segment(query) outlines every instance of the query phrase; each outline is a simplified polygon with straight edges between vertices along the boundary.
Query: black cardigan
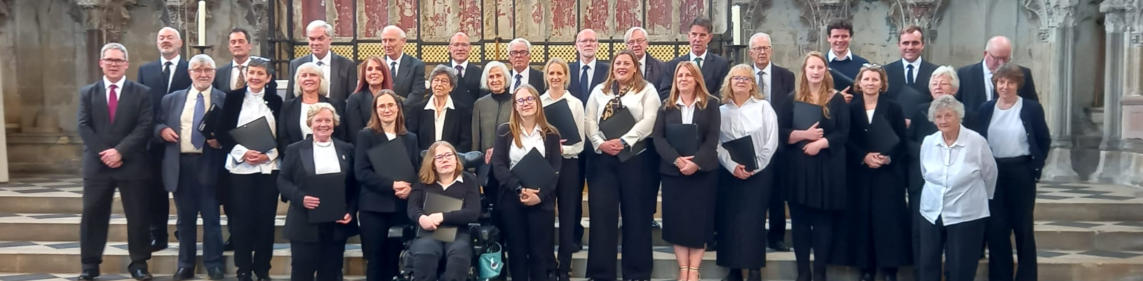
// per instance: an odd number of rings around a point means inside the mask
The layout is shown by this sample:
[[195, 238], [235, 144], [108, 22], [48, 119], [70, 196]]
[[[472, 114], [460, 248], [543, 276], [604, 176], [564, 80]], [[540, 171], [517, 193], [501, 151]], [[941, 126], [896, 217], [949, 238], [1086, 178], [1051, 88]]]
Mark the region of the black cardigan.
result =
[[[301, 124], [300, 121], [301, 116], [302, 98], [298, 97], [285, 102], [280, 111], [277, 121], [277, 131], [279, 147], [286, 147], [294, 143], [301, 141], [305, 138], [300, 129]], [[348, 142], [345, 137], [351, 135], [346, 128], [344, 102], [322, 96], [319, 95], [319, 102], [329, 103], [334, 107], [336, 112], [342, 119], [340, 123], [334, 130], [333, 138]]]
[[[394, 195], [393, 179], [375, 173], [367, 152], [375, 147], [388, 144], [390, 140], [382, 133], [377, 132], [369, 128], [364, 128], [357, 133], [354, 155], [355, 161], [354, 169], [356, 178], [360, 186], [360, 200], [366, 203], [361, 206], [361, 211], [383, 212], [390, 213], [404, 210], [406, 201], [398, 198]], [[412, 166], [416, 171], [419, 167], [421, 162], [416, 134], [409, 132], [398, 136], [403, 141]]]
[[415, 183], [408, 200], [407, 216], [414, 222], [418, 222], [420, 215], [430, 215], [424, 212], [423, 208], [427, 192], [436, 193], [463, 200], [462, 209], [455, 211], [443, 213], [443, 220], [440, 226], [452, 226], [463, 227], [470, 223], [475, 222], [481, 216], [480, 201], [480, 190], [477, 184], [475, 176], [467, 172], [462, 172], [462, 182], [457, 182], [450, 186], [447, 190], [443, 190], [439, 183], [426, 184], [422, 183]]
[[[1027, 98], [1023, 98], [1022, 108], [1019, 114], [1028, 138], [1034, 176], [1037, 180], [1040, 178], [1050, 146], [1050, 135], [1042, 106], [1035, 100]], [[976, 111], [976, 118], [971, 118], [968, 127], [987, 139], [991, 119], [998, 99], [994, 99], [981, 105]]]
[[[519, 180], [510, 170], [511, 164], [509, 154], [510, 146], [515, 144], [509, 129], [509, 125], [506, 123], [498, 126], [496, 132], [496, 139], [494, 143], [491, 162], [494, 175], [499, 181], [501, 190], [500, 194], [509, 195], [514, 199], [517, 193], [515, 191], [517, 187], [521, 187]], [[540, 207], [545, 210], [554, 210], [555, 204], [555, 190], [558, 179], [558, 175], [562, 162], [560, 139], [559, 133], [554, 131], [544, 136], [545, 156], [551, 166], [556, 172], [557, 177], [553, 177], [550, 183], [540, 187], [540, 191], [539, 195], [541, 200]]]

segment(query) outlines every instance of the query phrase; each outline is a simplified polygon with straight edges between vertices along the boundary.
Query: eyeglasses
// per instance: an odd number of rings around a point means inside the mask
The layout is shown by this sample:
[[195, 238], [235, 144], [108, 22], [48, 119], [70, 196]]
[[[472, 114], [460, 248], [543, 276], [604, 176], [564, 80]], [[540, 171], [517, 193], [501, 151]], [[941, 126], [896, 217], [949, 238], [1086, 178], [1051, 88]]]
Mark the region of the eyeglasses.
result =
[[513, 50], [515, 51], [511, 51], [508, 53], [512, 56], [527, 56], [529, 53], [529, 51], [525, 50]]
[[639, 44], [641, 44], [639, 45], [649, 42], [645, 39], [633, 39], [635, 40], [630, 40], [626, 41], [626, 44], [630, 45]]
[[594, 43], [599, 42], [595, 39], [583, 39], [581, 40], [577, 40], [578, 43]]
[[753, 78], [754, 77], [748, 76], [732, 76], [731, 79], [732, 81], [737, 82], [751, 82]]
[[443, 78], [433, 78], [431, 81], [431, 83], [438, 83], [447, 84], [451, 84], [452, 82], [450, 79], [441, 77]]
[[100, 59], [103, 61], [110, 64], [122, 64], [127, 62], [127, 60], [123, 59]]
[[772, 47], [768, 46], [761, 46], [759, 47], [754, 47], [750, 48], [751, 51], [758, 52], [762, 52], [771, 50]]
[[215, 71], [213, 68], [194, 68], [196, 69], [191, 69], [190, 72], [195, 73], [207, 73]]
[[435, 161], [440, 161], [444, 160], [449, 159], [455, 156], [455, 153], [451, 152], [445, 152], [445, 153], [434, 155], [433, 157]]
[[532, 96], [526, 96], [528, 97], [519, 98], [515, 99], [515, 102], [518, 104], [528, 104], [533, 103], [536, 99]]

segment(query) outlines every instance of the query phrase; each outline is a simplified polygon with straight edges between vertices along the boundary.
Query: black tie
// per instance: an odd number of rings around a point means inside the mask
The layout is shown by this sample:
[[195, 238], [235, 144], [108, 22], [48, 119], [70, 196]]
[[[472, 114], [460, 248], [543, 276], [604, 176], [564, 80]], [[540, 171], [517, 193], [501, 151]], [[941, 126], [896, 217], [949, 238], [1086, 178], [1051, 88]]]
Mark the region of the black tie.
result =
[[170, 85], [170, 81], [171, 75], [170, 68], [172, 64], [172, 62], [168, 61], [169, 62], [165, 62], [162, 72], [164, 84], [166, 85], [166, 89], [169, 94]]
[[580, 80], [581, 92], [584, 98], [590, 96], [590, 83], [588, 73], [590, 66], [584, 65], [581, 73]]
[[910, 64], [911, 65], [907, 65], [906, 79], [906, 83], [909, 85], [913, 85], [915, 81], [913, 76], [914, 66]]
[[390, 70], [391, 72], [394, 77], [397, 75], [397, 71], [396, 66], [397, 68], [397, 63], [398, 62], [394, 61], [390, 63], [392, 64], [391, 65]]
[[460, 65], [456, 65], [455, 68], [457, 71], [457, 73], [458, 77], [463, 78], [463, 77], [464, 71], [463, 73], [464, 67]]

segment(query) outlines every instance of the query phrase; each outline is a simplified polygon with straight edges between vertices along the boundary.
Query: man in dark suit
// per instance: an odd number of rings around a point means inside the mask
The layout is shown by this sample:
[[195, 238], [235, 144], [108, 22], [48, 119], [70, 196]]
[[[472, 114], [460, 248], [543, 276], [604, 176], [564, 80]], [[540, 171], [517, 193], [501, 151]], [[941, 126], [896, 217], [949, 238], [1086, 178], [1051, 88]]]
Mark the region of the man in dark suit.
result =
[[514, 93], [517, 88], [524, 83], [530, 84], [541, 93], [546, 92], [546, 85], [543, 79], [543, 73], [528, 66], [531, 60], [530, 51], [531, 46], [530, 42], [523, 38], [516, 38], [509, 42], [508, 46], [511, 71], [509, 79], [510, 93]]
[[576, 47], [579, 55], [577, 61], [573, 62], [569, 65], [570, 75], [570, 84], [567, 89], [572, 95], [582, 101], [586, 101], [590, 95], [592, 90], [599, 84], [606, 80], [610, 65], [606, 62], [601, 62], [596, 59], [596, 52], [599, 44], [598, 43], [595, 30], [589, 29], [585, 29], [577, 34]]
[[723, 81], [729, 70], [730, 66], [728, 60], [712, 53], [708, 52], [708, 45], [712, 38], [711, 33], [713, 29], [711, 20], [704, 18], [696, 18], [690, 25], [690, 30], [688, 34], [688, 40], [690, 44], [691, 51], [689, 54], [678, 57], [666, 63], [665, 71], [659, 79], [657, 86], [661, 99], [665, 99], [669, 95], [672, 85], [674, 72], [678, 64], [683, 61], [691, 61], [696, 63], [700, 67], [707, 90], [712, 94], [718, 96], [718, 92], [721, 88]]
[[196, 262], [197, 222], [201, 212], [203, 223], [203, 261], [211, 280], [223, 279], [222, 243], [219, 208], [216, 189], [217, 177], [225, 156], [209, 124], [210, 120], [204, 120], [212, 109], [215, 115], [221, 112], [225, 97], [224, 92], [211, 86], [215, 77], [215, 64], [207, 54], [193, 56], [188, 63], [193, 83], [191, 88], [179, 90], [164, 97], [159, 117], [154, 125], [154, 135], [165, 142], [163, 161], [162, 181], [165, 188], [174, 194], [178, 219], [177, 230], [185, 235], [179, 235], [179, 247], [178, 268], [173, 276], [175, 280], [193, 279]]
[[[931, 101], [928, 82], [932, 73], [938, 66], [922, 59], [921, 55], [925, 47], [922, 29], [917, 26], [908, 26], [900, 32], [898, 45], [901, 59], [884, 65], [887, 76], [889, 87], [885, 95], [890, 100], [899, 104], [906, 118], [911, 118], [920, 104]], [[909, 120], [907, 124], [913, 121]]]
[[[228, 44], [228, 50], [232, 54], [233, 58], [232, 62], [217, 69], [213, 85], [213, 87], [227, 92], [245, 87], [245, 70], [251, 59], [269, 60], [264, 58], [251, 55], [251, 39], [248, 31], [239, 27], [234, 27], [229, 35]], [[276, 81], [271, 79], [265, 87], [271, 94], [277, 91]], [[267, 69], [268, 73], [273, 77], [273, 69]]]
[[[849, 47], [853, 32], [852, 24], [846, 21], [839, 20], [831, 23], [827, 26], [828, 36], [827, 40], [830, 44], [830, 51], [827, 52], [827, 59], [829, 67], [833, 76], [835, 90], [842, 91], [852, 86], [853, 82], [861, 68], [865, 64], [870, 63], [866, 59], [852, 53]], [[851, 88], [849, 93], [853, 92]]]
[[459, 78], [456, 88], [453, 95], [464, 94], [468, 96], [467, 100], [474, 101], [481, 97], [480, 82], [483, 69], [480, 65], [474, 64], [470, 64], [468, 60], [470, 55], [471, 47], [468, 35], [462, 32], [458, 32], [450, 38], [449, 52], [453, 68], [457, 70]]
[[401, 28], [394, 25], [388, 25], [382, 31], [382, 42], [385, 54], [385, 60], [391, 72], [391, 77], [394, 77], [394, 91], [400, 96], [408, 98], [413, 97], [423, 97], [425, 90], [425, 64], [420, 60], [411, 56], [405, 56], [403, 53], [403, 47], [406, 41], [406, 33]]
[[[161, 56], [158, 60], [144, 64], [139, 68], [137, 78], [138, 82], [149, 87], [149, 94], [152, 104], [153, 120], [158, 118], [159, 109], [162, 98], [169, 93], [189, 87], [191, 83], [187, 70], [187, 62], [181, 59], [179, 52], [183, 44], [179, 32], [173, 28], [164, 27], [157, 33], [156, 44]], [[148, 137], [149, 143], [147, 147], [150, 157], [149, 171], [154, 182], [148, 184], [146, 200], [148, 204], [146, 211], [149, 219], [150, 241], [150, 251], [157, 251], [167, 248], [168, 244], [169, 195], [159, 181], [161, 174], [162, 142]]]
[[[794, 74], [787, 69], [774, 65], [770, 59], [773, 52], [770, 34], [762, 33], [756, 33], [750, 37], [748, 54], [762, 93], [772, 106], [782, 106], [786, 100], [790, 98], [794, 90], [795, 80]], [[767, 235], [768, 247], [776, 251], [789, 251], [789, 247], [785, 242], [786, 215], [785, 200], [781, 193], [782, 188], [774, 188], [770, 197], [768, 211], [769, 217]], [[774, 177], [773, 186], [778, 186], [778, 177]], [[779, 176], [785, 174], [778, 172]]]
[[100, 275], [99, 268], [107, 239], [109, 222], [114, 193], [118, 187], [127, 222], [129, 263], [128, 271], [132, 277], [138, 280], [148, 280], [152, 278], [147, 268], [147, 261], [151, 256], [148, 246], [147, 184], [151, 175], [147, 167], [150, 163], [146, 149], [153, 117], [149, 87], [125, 79], [125, 72], [129, 66], [127, 49], [119, 43], [109, 43], [102, 47], [99, 64], [103, 74], [101, 81], [81, 87], [78, 114], [78, 130], [84, 144], [83, 154], [83, 209], [80, 227], [80, 241], [82, 270], [78, 280], [93, 280]]
[[[633, 51], [638, 59], [638, 66], [645, 80], [657, 86], [662, 76], [667, 75], [668, 70], [666, 70], [663, 62], [647, 54], [646, 52], [648, 45], [646, 30], [640, 27], [632, 27], [625, 32], [624, 39], [628, 50]], [[670, 72], [675, 71], [672, 68]]]
[[[987, 41], [982, 62], [959, 68], [957, 74], [961, 84], [955, 97], [964, 104], [966, 118], [970, 119], [975, 117], [976, 110], [984, 103], [996, 98], [996, 94], [992, 80], [992, 73], [1002, 65], [1007, 63], [1011, 60], [1012, 48], [1011, 42], [1006, 36], [995, 36]], [[1025, 79], [1025, 83], [1018, 91], [1018, 95], [1026, 99], [1039, 101], [1030, 69], [1021, 66]]]
[[293, 76], [298, 66], [307, 62], [312, 62], [321, 67], [329, 88], [327, 92], [329, 97], [336, 103], [340, 103], [344, 108], [344, 103], [347, 98], [356, 87], [357, 71], [356, 63], [348, 58], [332, 53], [330, 47], [333, 29], [331, 25], [321, 20], [315, 20], [307, 25], [306, 34], [311, 54], [290, 61], [290, 78], [287, 87], [285, 100], [294, 99], [295, 80]]

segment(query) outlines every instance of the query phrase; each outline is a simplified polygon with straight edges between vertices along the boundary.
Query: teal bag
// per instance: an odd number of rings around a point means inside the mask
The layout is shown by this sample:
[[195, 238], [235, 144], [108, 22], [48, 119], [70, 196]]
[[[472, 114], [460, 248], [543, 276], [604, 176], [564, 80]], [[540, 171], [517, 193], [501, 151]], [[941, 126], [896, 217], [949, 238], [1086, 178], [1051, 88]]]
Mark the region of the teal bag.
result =
[[501, 244], [494, 242], [493, 243], [486, 252], [479, 255], [478, 266], [479, 264], [479, 280], [486, 280], [500, 276], [503, 266], [501, 248]]

